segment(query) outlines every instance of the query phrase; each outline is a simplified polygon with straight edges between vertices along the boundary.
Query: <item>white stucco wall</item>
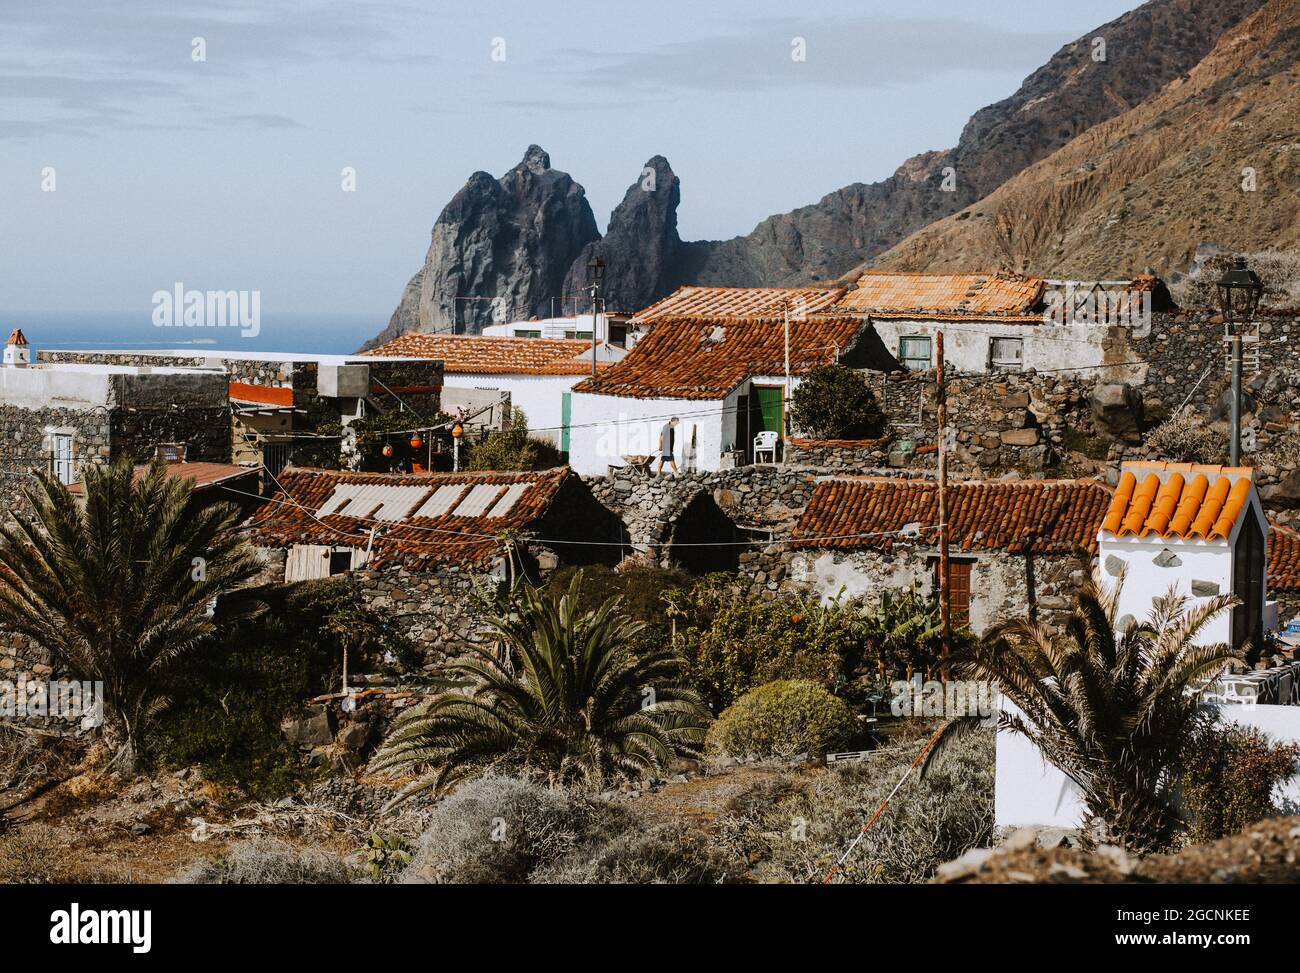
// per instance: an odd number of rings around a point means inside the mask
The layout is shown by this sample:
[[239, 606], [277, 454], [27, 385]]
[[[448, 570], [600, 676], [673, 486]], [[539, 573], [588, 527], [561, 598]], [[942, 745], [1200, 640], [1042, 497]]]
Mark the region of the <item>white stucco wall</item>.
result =
[[529, 420], [529, 426], [536, 438], [548, 440], [559, 446], [563, 394], [586, 377], [582, 375], [548, 376], [446, 373], [444, 377], [444, 387], [509, 392], [512, 407], [522, 408]]
[[723, 446], [724, 400], [645, 399], [574, 392], [572, 400], [572, 425], [570, 435], [570, 466], [581, 475], [605, 475], [611, 466], [623, 466], [622, 455], [657, 455], [660, 430], [672, 415], [680, 417], [674, 452], [680, 469], [686, 469], [685, 461], [694, 429], [696, 436], [697, 469], [718, 470]]
[[935, 353], [934, 335], [942, 329], [945, 336], [945, 363], [960, 372], [985, 373], [990, 371], [990, 344], [993, 337], [1023, 338], [1023, 369], [1093, 369], [1105, 363], [1104, 342], [1112, 329], [1096, 325], [1072, 325], [1037, 323], [1003, 323], [980, 321], [872, 320], [872, 325], [889, 352], [898, 358], [901, 336], [923, 336], [930, 337], [932, 358]]
[[[1075, 828], [1080, 825], [1085, 812], [1077, 785], [1047, 761], [1031, 743], [1021, 735], [999, 731], [996, 742], [995, 802], [995, 827], [1041, 826]], [[1261, 704], [1254, 706], [1217, 706], [1221, 720], [1259, 729], [1278, 742], [1300, 742], [1300, 707]], [[1300, 774], [1279, 786], [1273, 798], [1280, 805], [1300, 803]], [[999, 699], [998, 707], [1007, 708], [1007, 701]]]

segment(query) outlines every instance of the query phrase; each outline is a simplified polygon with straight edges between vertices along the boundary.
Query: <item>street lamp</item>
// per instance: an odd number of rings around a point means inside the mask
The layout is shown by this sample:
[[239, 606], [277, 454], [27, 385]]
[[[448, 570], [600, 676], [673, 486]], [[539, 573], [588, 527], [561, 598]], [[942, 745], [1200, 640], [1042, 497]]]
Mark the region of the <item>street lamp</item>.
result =
[[599, 292], [605, 269], [605, 264], [602, 258], [597, 255], [587, 264], [588, 278], [591, 294], [593, 322], [592, 345], [592, 363], [591, 370], [593, 379], [596, 375], [596, 366], [599, 296]]
[[1246, 258], [1237, 256], [1232, 266], [1218, 282], [1217, 288], [1231, 352], [1231, 413], [1230, 466], [1240, 465], [1242, 350], [1242, 331], [1253, 319], [1264, 289], [1259, 276], [1247, 268]]

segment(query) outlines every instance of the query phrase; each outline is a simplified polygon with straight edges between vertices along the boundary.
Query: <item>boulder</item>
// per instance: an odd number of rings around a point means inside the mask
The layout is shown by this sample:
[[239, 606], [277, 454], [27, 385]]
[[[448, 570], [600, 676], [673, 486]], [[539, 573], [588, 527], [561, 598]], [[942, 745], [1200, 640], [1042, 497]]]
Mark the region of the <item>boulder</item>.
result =
[[317, 747], [327, 745], [333, 742], [337, 724], [333, 714], [325, 705], [306, 706], [301, 718], [285, 720], [280, 726], [286, 741], [303, 747]]

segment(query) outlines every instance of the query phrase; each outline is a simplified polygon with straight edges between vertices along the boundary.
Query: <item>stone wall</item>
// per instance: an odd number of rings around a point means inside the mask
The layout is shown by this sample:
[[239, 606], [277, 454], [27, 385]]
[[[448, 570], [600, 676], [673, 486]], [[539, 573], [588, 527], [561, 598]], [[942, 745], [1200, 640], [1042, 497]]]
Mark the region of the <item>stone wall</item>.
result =
[[784, 441], [785, 452], [782, 459], [787, 465], [833, 470], [859, 470], [865, 466], [882, 466], [888, 461], [889, 438], [850, 440], [821, 440], [791, 436]]
[[413, 573], [403, 568], [369, 570], [364, 568], [353, 573], [367, 607], [383, 615], [416, 642], [423, 652], [426, 672], [459, 654], [466, 643], [481, 644], [485, 641], [482, 631], [482, 619], [472, 594], [475, 582], [473, 574], [454, 568], [437, 572]]

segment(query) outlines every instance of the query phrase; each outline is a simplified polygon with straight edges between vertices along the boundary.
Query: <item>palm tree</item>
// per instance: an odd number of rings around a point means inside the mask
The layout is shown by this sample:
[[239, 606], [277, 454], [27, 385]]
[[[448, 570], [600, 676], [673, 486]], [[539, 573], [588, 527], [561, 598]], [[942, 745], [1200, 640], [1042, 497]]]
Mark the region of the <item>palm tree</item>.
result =
[[117, 761], [131, 768], [151, 720], [166, 707], [170, 680], [179, 659], [202, 644], [215, 630], [210, 611], [217, 594], [254, 576], [258, 562], [246, 545], [229, 534], [239, 515], [234, 505], [214, 504], [193, 512], [187, 508], [193, 481], [167, 477], [165, 464], [157, 460], [139, 478], [125, 459], [109, 467], [89, 466], [84, 477], [84, 507], [53, 476], [41, 475], [24, 492], [32, 513], [16, 513], [0, 526], [0, 622], [50, 652], [56, 670], [79, 680], [103, 682], [104, 736]]
[[[1142, 853], [1167, 847], [1179, 823], [1168, 792], [1176, 759], [1191, 734], [1207, 717], [1199, 706], [1201, 693], [1228, 661], [1241, 656], [1222, 643], [1205, 646], [1192, 644], [1207, 623], [1236, 603], [1231, 595], [1214, 596], [1195, 606], [1173, 591], [1154, 601], [1148, 620], [1117, 627], [1116, 610], [1123, 577], [1109, 590], [1096, 572], [1079, 596], [1061, 636], [1026, 618], [1006, 623], [953, 657], [952, 674], [958, 678], [992, 680], [1018, 712], [998, 714], [1000, 728], [1024, 735], [1080, 788], [1087, 812], [1086, 829], [1100, 822], [1108, 839]], [[936, 757], [944, 740], [979, 723], [977, 718], [951, 722], [928, 757]]]
[[578, 612], [581, 571], [562, 593], [524, 587], [513, 610], [489, 619], [489, 624], [514, 658], [509, 668], [488, 648], [470, 646], [471, 657], [448, 666], [446, 674], [461, 685], [403, 713], [371, 763], [371, 770], [418, 776], [395, 797], [394, 804], [429, 788], [439, 789], [489, 765], [502, 763], [545, 772], [554, 781], [600, 785], [616, 776], [639, 776], [663, 770], [674, 757], [694, 755], [702, 744], [709, 715], [696, 693], [680, 683], [680, 660], [669, 650], [634, 655], [628, 647], [643, 626], [624, 615], [616, 598], [589, 612]]

